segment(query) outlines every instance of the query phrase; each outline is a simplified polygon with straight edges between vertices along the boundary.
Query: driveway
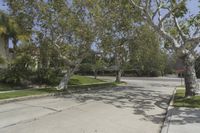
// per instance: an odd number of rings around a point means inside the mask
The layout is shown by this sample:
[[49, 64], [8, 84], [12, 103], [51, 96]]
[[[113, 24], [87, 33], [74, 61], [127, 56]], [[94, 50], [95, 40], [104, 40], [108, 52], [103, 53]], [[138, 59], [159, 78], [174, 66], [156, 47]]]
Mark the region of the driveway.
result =
[[110, 88], [103, 88], [98, 90], [94, 90], [68, 95], [61, 97], [49, 97], [31, 100], [29, 100], [0, 105], [0, 133], [74, 133], [159, 133], [163, 122], [167, 106], [168, 103], [175, 86], [180, 84], [179, 82], [166, 79], [160, 80], [153, 79], [149, 80], [141, 78], [137, 79], [133, 78], [123, 78], [129, 84], [126, 86]]

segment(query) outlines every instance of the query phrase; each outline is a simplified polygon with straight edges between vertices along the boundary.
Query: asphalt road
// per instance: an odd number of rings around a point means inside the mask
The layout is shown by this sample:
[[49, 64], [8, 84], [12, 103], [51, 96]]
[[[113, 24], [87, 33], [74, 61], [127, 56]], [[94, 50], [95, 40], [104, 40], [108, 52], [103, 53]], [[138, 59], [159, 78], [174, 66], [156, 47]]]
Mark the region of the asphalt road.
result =
[[85, 92], [63, 96], [64, 97], [49, 97], [31, 100], [16, 102], [0, 105], [0, 133], [159, 133], [163, 122], [167, 106], [167, 104], [176, 85], [180, 85], [180, 81], [165, 79], [159, 80], [155, 78], [150, 80], [143, 78], [123, 78], [128, 84], [127, 86], [110, 88], [103, 88], [99, 90], [92, 90]]

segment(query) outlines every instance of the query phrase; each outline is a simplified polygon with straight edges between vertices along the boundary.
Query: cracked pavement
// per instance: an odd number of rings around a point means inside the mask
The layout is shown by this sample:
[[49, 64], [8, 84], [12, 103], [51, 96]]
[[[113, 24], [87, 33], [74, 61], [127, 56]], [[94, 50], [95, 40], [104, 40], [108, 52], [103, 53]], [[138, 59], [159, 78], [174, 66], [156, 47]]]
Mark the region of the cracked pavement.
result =
[[91, 90], [61, 97], [48, 97], [23, 101], [16, 102], [0, 105], [0, 133], [49, 133], [150, 133], [159, 133], [163, 122], [167, 106], [174, 88], [175, 86], [180, 84], [180, 82], [166, 79], [148, 79], [124, 78], [123, 80], [127, 82], [127, 86], [108, 88], [104, 88], [97, 90]]

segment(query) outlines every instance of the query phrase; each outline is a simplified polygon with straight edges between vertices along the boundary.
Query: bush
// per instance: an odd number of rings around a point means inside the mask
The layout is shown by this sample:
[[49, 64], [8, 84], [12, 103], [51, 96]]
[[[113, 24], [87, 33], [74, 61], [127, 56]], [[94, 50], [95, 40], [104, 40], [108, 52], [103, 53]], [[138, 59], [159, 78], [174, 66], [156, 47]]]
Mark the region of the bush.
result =
[[79, 68], [78, 74], [85, 75], [93, 75], [94, 73], [92, 69], [92, 65], [88, 63], [82, 63]]
[[5, 64], [5, 60], [0, 54], [0, 64]]
[[32, 81], [37, 84], [43, 84], [54, 85], [58, 85], [62, 77], [63, 76], [61, 71], [60, 69], [46, 68], [40, 68], [42, 69], [38, 69], [35, 73], [34, 75], [35, 75]]
[[2, 74], [2, 79], [5, 83], [16, 84], [22, 84], [30, 79], [30, 77], [32, 74], [31, 66], [33, 65], [33, 62], [30, 56], [21, 56], [20, 58], [16, 58], [13, 63], [9, 64], [7, 70], [6, 68]]
[[156, 77], [161, 76], [161, 72], [157, 70], [158, 71], [151, 71], [149, 76], [152, 77]]
[[27, 81], [29, 81], [31, 74], [32, 76], [32, 71], [30, 70], [21, 68], [14, 65], [15, 66], [11, 66], [7, 69], [5, 71], [2, 75], [3, 75], [3, 79], [2, 79], [5, 83], [16, 84], [24, 84], [25, 82], [28, 83]]

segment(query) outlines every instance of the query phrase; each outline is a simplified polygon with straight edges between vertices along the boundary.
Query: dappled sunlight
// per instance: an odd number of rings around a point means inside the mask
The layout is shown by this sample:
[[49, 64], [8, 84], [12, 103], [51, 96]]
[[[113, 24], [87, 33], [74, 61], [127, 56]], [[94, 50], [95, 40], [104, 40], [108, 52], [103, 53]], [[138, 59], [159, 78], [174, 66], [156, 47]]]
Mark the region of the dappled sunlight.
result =
[[93, 90], [75, 95], [77, 101], [81, 102], [94, 101], [99, 101], [113, 106], [120, 109], [131, 109], [133, 114], [143, 116], [143, 120], [147, 121], [151, 121], [155, 123], [162, 123], [162, 122], [164, 118], [164, 113], [159, 114], [154, 113], [154, 111], [158, 108], [162, 110], [166, 110], [170, 97], [170, 95], [164, 94], [163, 95], [161, 91], [148, 90], [143, 87], [123, 86], [124, 87], [105, 88], [102, 90]]

